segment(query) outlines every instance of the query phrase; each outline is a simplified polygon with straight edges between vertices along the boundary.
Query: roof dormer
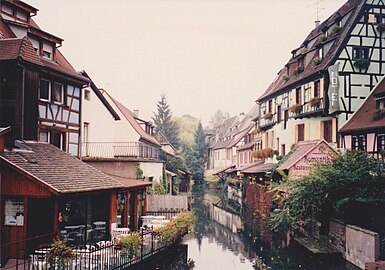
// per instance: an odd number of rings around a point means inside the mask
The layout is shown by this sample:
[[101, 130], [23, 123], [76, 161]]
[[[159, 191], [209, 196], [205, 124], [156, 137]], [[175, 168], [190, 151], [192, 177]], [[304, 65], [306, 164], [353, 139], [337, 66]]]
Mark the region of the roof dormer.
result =
[[3, 14], [6, 19], [12, 19], [16, 21], [22, 22], [29, 23], [30, 19], [30, 17], [35, 16], [37, 13], [38, 9], [35, 8], [27, 4], [22, 1], [10, 0], [3, 0], [1, 1], [0, 2], [1, 9], [1, 14]]

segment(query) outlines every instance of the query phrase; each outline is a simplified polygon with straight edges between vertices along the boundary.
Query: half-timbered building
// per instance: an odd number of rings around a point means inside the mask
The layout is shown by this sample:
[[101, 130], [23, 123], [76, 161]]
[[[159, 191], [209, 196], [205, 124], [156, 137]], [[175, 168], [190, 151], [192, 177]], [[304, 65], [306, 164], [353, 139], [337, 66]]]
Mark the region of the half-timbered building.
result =
[[81, 94], [83, 86], [88, 83], [88, 79], [79, 74], [75, 70], [58, 49], [64, 43], [62, 39], [43, 30], [37, 25], [31, 17], [37, 14], [37, 9], [21, 1], [9, 0], [2, 0], [0, 4], [0, 94], [0, 126], [11, 126], [11, 140], [18, 139], [36, 140], [51, 143], [63, 150], [77, 156], [80, 154], [80, 128]]
[[377, 84], [384, 74], [385, 64], [383, 60], [384, 44], [383, 40], [384, 32], [385, 4], [380, 0], [348, 0], [345, 4], [321, 24], [317, 23], [315, 29], [309, 34], [301, 45], [292, 51], [292, 56], [288, 63], [280, 70], [276, 78], [264, 93], [258, 98], [261, 108], [260, 127], [264, 132], [263, 147], [276, 149], [282, 154], [289, 152], [292, 146], [301, 141], [317, 140], [324, 139], [338, 147], [337, 131], [361, 105], [370, 92]]
[[385, 79], [383, 79], [375, 88], [367, 98], [362, 105], [345, 125], [339, 130], [342, 138], [342, 147], [348, 150], [365, 151], [374, 156], [375, 157], [383, 158], [385, 153]]

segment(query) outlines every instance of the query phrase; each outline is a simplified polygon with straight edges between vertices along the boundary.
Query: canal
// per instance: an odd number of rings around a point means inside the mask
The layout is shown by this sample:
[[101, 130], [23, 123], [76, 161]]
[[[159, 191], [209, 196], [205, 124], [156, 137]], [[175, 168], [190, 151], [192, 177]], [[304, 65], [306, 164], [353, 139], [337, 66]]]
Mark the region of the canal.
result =
[[262, 241], [259, 236], [247, 234], [243, 229], [243, 223], [240, 216], [215, 205], [215, 204], [205, 202], [204, 196], [208, 189], [207, 185], [195, 185], [193, 188], [193, 200], [192, 207], [196, 214], [197, 220], [195, 225], [194, 232], [184, 238], [182, 242], [146, 265], [143, 269], [171, 269], [218, 270], [279, 269], [340, 270], [357, 270], [357, 268], [340, 258], [328, 258], [314, 257], [301, 247], [292, 244], [287, 248], [278, 248], [271, 242]]

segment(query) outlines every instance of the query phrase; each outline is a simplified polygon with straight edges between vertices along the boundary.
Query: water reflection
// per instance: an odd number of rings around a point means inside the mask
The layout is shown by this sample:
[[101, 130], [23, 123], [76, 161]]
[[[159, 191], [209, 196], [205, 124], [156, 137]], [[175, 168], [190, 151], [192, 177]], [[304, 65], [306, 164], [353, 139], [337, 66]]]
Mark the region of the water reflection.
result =
[[341, 259], [332, 260], [331, 258], [313, 258], [302, 249], [293, 245], [288, 248], [282, 249], [277, 249], [273, 244], [262, 241], [258, 235], [245, 233], [243, 227], [245, 227], [240, 216], [229, 212], [217, 206], [210, 204], [204, 203], [204, 195], [207, 187], [204, 185], [195, 185], [193, 188], [193, 201], [192, 205], [197, 217], [197, 221], [193, 233], [186, 237], [181, 245], [170, 251], [157, 260], [151, 267], [141, 269], [192, 269], [196, 270], [215, 269], [221, 270], [240, 269], [300, 269], [319, 270], [323, 269], [334, 270], [357, 270], [354, 266], [349, 265]]

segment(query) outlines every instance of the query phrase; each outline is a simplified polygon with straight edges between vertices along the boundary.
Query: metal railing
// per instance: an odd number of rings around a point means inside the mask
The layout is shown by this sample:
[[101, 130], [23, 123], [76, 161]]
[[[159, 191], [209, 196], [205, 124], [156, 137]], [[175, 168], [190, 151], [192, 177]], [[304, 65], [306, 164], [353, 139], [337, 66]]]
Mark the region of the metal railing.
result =
[[150, 257], [164, 250], [175, 243], [166, 243], [162, 242], [158, 235], [155, 234], [151, 231], [144, 230], [142, 229], [140, 233], [142, 240], [139, 250], [133, 253], [129, 254], [121, 246], [117, 245], [117, 241], [101, 241], [93, 245], [86, 245], [82, 247], [76, 247], [72, 248], [72, 255], [70, 258], [56, 257], [48, 254], [52, 248], [41, 248], [34, 251], [29, 257], [29, 270], [36, 270], [63, 269], [74, 270], [86, 269], [91, 270], [106, 270], [125, 269]]
[[82, 157], [99, 158], [134, 158], [155, 159], [159, 159], [160, 148], [152, 146], [139, 142], [86, 142], [82, 144]]
[[158, 211], [146, 211], [147, 216], [148, 215], [157, 216], [165, 216], [166, 221], [167, 220], [170, 220], [174, 217], [178, 215], [180, 213], [187, 210], [188, 209], [162, 209]]
[[311, 106], [310, 102], [307, 102], [300, 107], [297, 112], [291, 113], [292, 117], [297, 117], [302, 116], [308, 114], [318, 113], [323, 111], [324, 109], [324, 103], [325, 103], [323, 98], [321, 98], [318, 105], [315, 106]]

